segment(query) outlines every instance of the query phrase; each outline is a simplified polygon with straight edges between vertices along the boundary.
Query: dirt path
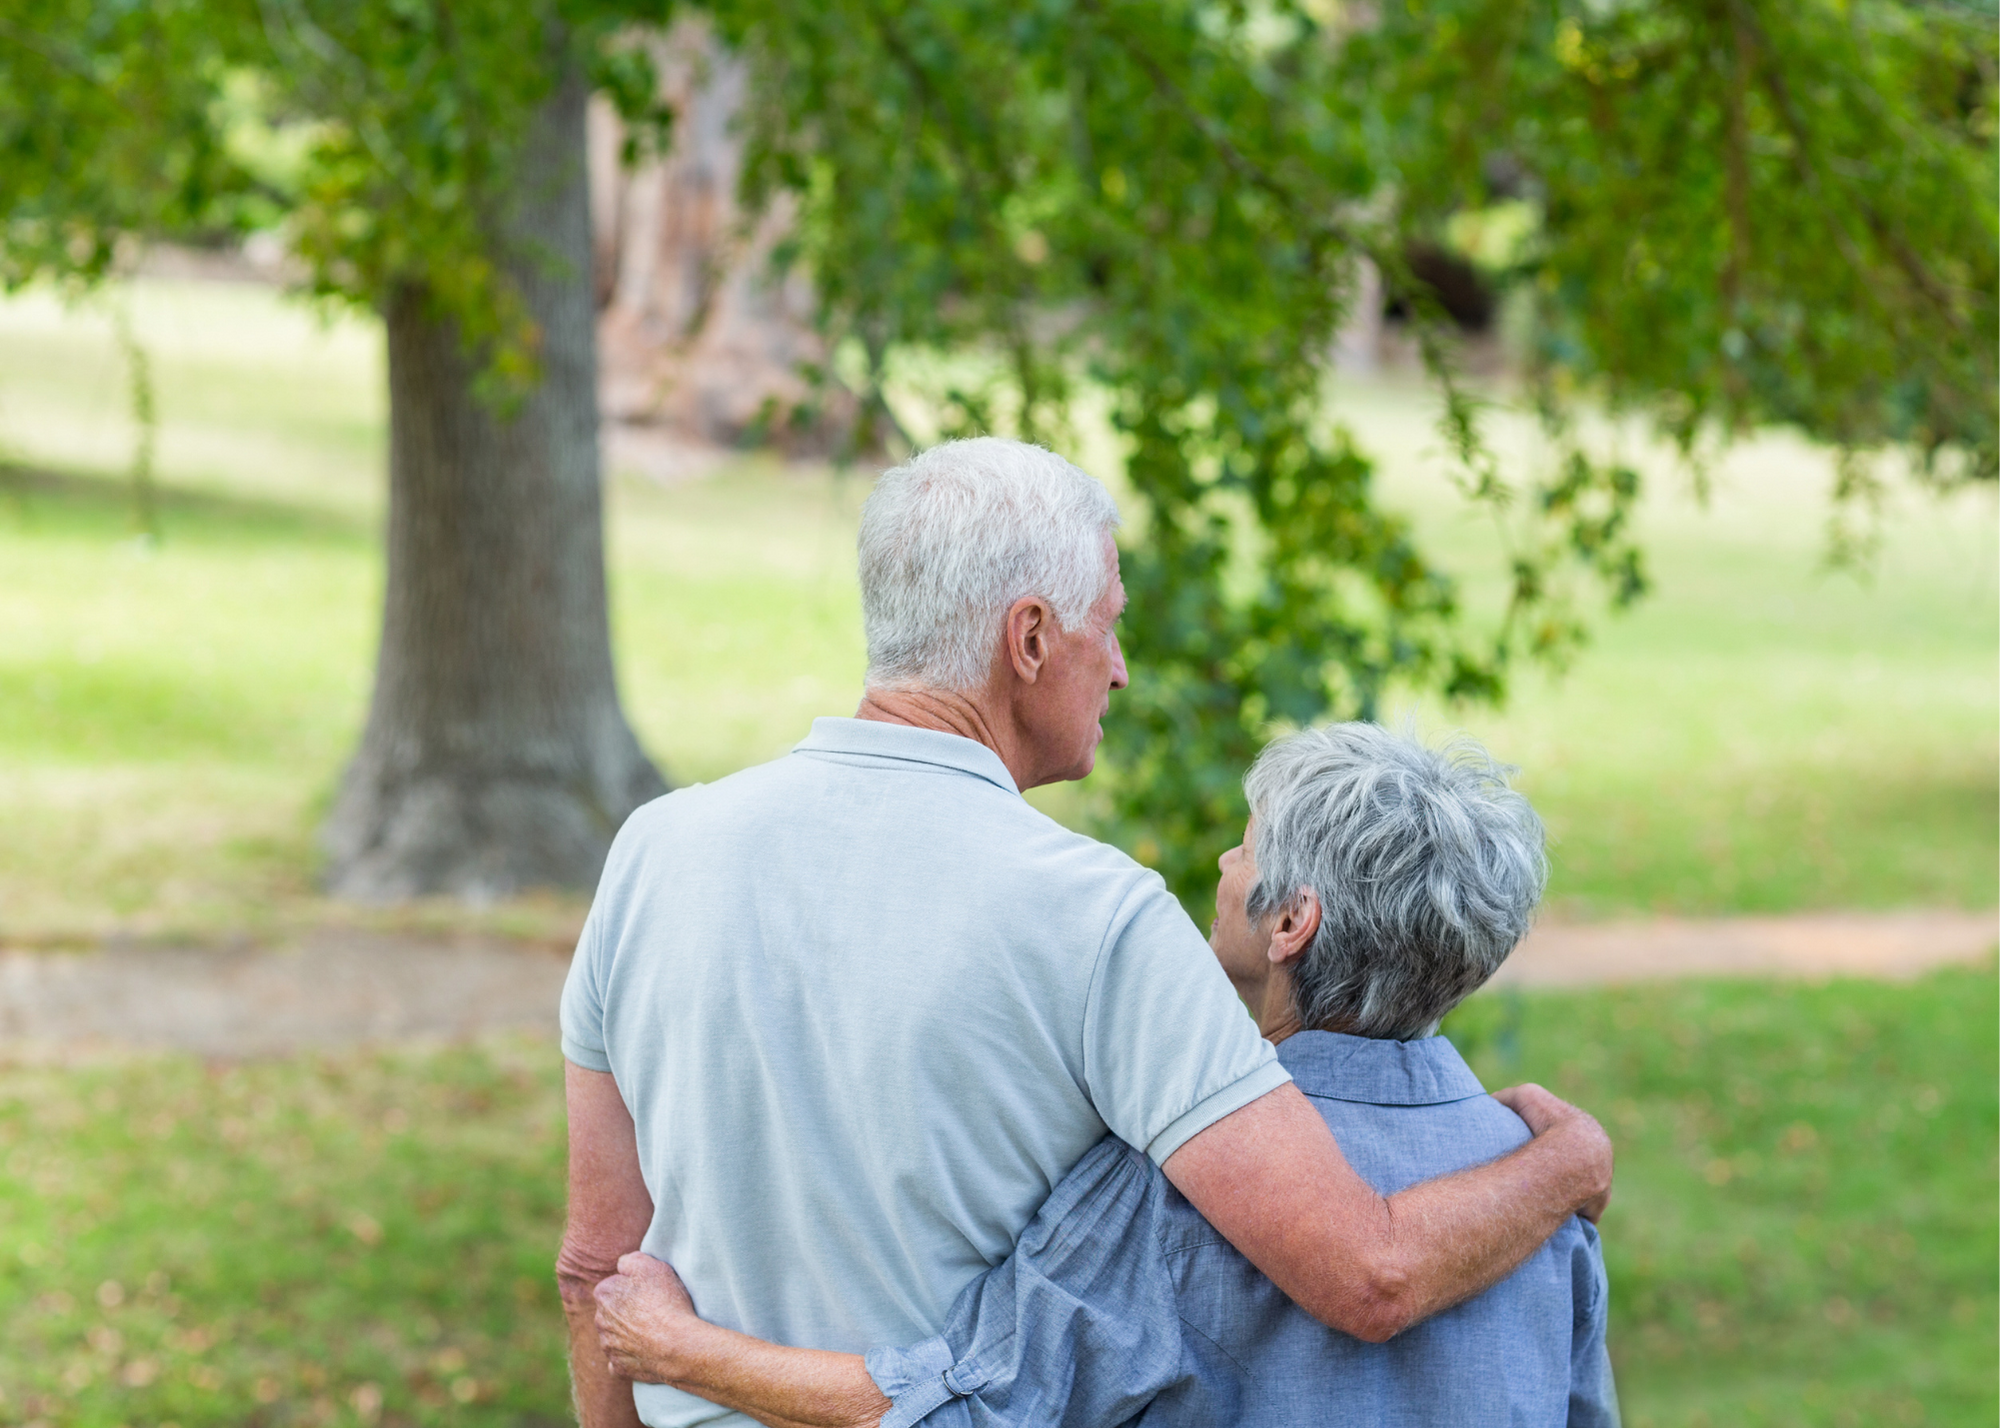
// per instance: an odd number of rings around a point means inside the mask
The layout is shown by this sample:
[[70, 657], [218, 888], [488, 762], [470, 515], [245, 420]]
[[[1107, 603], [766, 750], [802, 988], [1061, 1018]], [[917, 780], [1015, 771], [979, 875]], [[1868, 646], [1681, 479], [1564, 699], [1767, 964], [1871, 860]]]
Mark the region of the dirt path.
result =
[[502, 941], [424, 939], [327, 928], [280, 947], [228, 949], [120, 945], [86, 953], [0, 951], [0, 1058], [38, 1060], [103, 1050], [174, 1048], [221, 1056], [270, 1056], [310, 1047], [452, 1039], [511, 1028], [554, 1033], [556, 1002], [568, 964], [567, 953]]
[[1827, 977], [1854, 976], [1899, 979], [1912, 977], [1938, 966], [1978, 961], [2000, 944], [2000, 913], [1939, 910], [1883, 913], [1824, 913], [1714, 919], [1659, 918], [1587, 924], [1548, 923], [1538, 927], [1495, 976], [1496, 985], [1567, 986], [1699, 976]]
[[[489, 940], [444, 940], [326, 928], [279, 947], [230, 949], [124, 946], [83, 953], [0, 951], [0, 1060], [44, 1060], [169, 1048], [220, 1056], [272, 1056], [312, 1047], [453, 1039], [504, 1028], [554, 1034], [556, 1001], [569, 959], [560, 950]], [[1995, 913], [1917, 912], [1543, 925], [1510, 959], [1495, 984], [1561, 986], [1705, 975], [1909, 977], [1939, 965], [1978, 961], [2000, 942]]]

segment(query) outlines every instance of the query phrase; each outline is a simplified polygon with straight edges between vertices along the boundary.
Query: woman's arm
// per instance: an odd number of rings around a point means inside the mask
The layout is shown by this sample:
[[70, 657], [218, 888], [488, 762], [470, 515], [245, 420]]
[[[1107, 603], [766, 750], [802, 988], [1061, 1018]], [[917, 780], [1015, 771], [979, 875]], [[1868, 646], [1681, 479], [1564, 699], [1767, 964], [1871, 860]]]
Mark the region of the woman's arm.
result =
[[954, 1300], [940, 1334], [919, 1343], [857, 1355], [786, 1348], [703, 1322], [672, 1267], [641, 1254], [626, 1255], [598, 1289], [596, 1323], [611, 1371], [629, 1378], [670, 1384], [780, 1428], [858, 1428], [879, 1423], [947, 1428], [1087, 1428], [1129, 1420], [1184, 1373], [1177, 1299], [1160, 1241], [1169, 1193], [1163, 1178], [1140, 1153], [1109, 1138], [1084, 1155], [1026, 1227], [1008, 1260], [968, 1282]]
[[750, 1416], [772, 1428], [873, 1428], [892, 1406], [869, 1375], [861, 1355], [785, 1347], [707, 1323], [696, 1315], [691, 1299], [670, 1265], [636, 1252], [620, 1258], [617, 1275], [602, 1280], [595, 1289], [597, 1331], [611, 1371], [625, 1379], [670, 1385]]

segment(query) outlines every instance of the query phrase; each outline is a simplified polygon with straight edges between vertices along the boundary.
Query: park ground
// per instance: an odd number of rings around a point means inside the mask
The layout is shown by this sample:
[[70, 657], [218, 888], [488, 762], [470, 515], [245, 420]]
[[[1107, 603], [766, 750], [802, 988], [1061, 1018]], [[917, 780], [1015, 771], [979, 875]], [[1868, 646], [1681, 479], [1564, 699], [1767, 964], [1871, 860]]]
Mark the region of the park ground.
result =
[[[0, 949], [67, 952], [304, 942], [329, 935], [498, 937], [558, 947], [581, 915], [575, 898], [369, 911], [330, 906], [314, 892], [313, 832], [365, 708], [380, 565], [382, 391], [377, 336], [364, 322], [316, 320], [260, 288], [151, 283], [132, 300], [159, 379], [162, 539], [135, 538], [122, 472], [132, 451], [122, 369], [106, 315], [30, 294], [0, 307]], [[225, 1060], [165, 1052], [0, 1069], [0, 1425], [556, 1423], [567, 1413], [549, 1260], [560, 1219], [561, 1112], [556, 1057], [545, 1037], [490, 1035], [469, 1041]], [[1538, 1079], [1597, 1108], [1620, 1147], [1620, 1196], [1606, 1224], [1621, 1391], [1633, 1425], [1982, 1423], [1995, 1421], [1995, 976], [1991, 964], [1898, 982], [1681, 981], [1483, 994], [1450, 1028], [1490, 1080]], [[1997, 859], [1996, 514], [1990, 494], [1890, 499], [1865, 570], [1826, 569], [1826, 461], [1775, 436], [1720, 461], [1705, 505], [1658, 451], [1632, 440], [1653, 491], [1640, 515], [1656, 589], [1636, 611], [1607, 619], [1567, 673], [1525, 672], [1504, 710], [1412, 707], [1425, 728], [1467, 727], [1515, 764], [1555, 836], [1551, 912], [1560, 922], [1993, 908]], [[625, 698], [641, 737], [678, 782], [712, 778], [788, 748], [813, 715], [850, 711], [862, 665], [850, 543], [865, 478], [743, 457], [671, 483], [614, 468], [609, 489], [614, 626]], [[1395, 375], [1348, 384], [1336, 399], [1433, 549], [1469, 572], [1474, 606], [1491, 590], [1491, 542], [1441, 477], [1422, 390]], [[1088, 786], [1049, 795], [1059, 818], [1087, 812]]]

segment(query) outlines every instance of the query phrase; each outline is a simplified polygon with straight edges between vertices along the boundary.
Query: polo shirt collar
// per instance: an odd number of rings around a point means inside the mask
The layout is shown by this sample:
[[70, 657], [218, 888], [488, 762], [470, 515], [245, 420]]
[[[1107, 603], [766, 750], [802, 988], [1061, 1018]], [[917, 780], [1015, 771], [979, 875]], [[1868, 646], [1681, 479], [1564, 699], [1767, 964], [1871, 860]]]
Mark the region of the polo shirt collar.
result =
[[1326, 1099], [1377, 1105], [1413, 1106], [1448, 1103], [1485, 1094], [1483, 1086], [1448, 1039], [1439, 1035], [1403, 1043], [1321, 1031], [1303, 1031], [1277, 1044], [1277, 1058], [1304, 1093]]
[[837, 754], [932, 765], [974, 775], [1018, 796], [1019, 790], [1001, 758], [988, 747], [976, 741], [945, 732], [880, 721], [841, 717], [815, 717], [810, 735], [793, 747], [796, 753]]

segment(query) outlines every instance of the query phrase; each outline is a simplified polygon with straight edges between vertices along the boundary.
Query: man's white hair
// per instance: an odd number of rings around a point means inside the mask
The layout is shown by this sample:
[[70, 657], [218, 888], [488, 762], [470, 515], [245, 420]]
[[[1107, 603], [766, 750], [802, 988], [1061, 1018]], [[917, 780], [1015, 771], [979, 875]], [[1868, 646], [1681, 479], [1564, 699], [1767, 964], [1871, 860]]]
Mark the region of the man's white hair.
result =
[[1007, 609], [1026, 595], [1046, 598], [1065, 631], [1084, 619], [1111, 582], [1105, 540], [1120, 522], [1116, 505], [1099, 481], [1040, 445], [996, 438], [973, 438], [936, 445], [882, 475], [863, 508], [859, 540], [859, 564], [871, 688], [923, 687], [963, 692], [986, 680]]

